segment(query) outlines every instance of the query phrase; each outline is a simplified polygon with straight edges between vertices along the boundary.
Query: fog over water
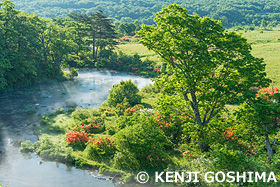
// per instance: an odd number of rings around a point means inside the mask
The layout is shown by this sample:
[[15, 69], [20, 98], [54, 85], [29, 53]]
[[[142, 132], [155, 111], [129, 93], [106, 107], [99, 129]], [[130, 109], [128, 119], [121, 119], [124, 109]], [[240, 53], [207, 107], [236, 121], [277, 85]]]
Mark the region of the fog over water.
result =
[[122, 80], [131, 80], [138, 85], [139, 90], [151, 82], [149, 79], [123, 73], [106, 71], [88, 70], [81, 70], [78, 77], [71, 81], [49, 83], [20, 89], [0, 95], [0, 185], [15, 187], [63, 187], [92, 186], [96, 187], [101, 186], [115, 186], [109, 181], [105, 181], [96, 179], [91, 175], [89, 171], [75, 168], [60, 163], [43, 161], [43, 164], [38, 164], [42, 159], [35, 154], [21, 154], [18, 147], [15, 147], [11, 144], [18, 139], [29, 140], [33, 142], [37, 141], [37, 137], [33, 133], [34, 125], [38, 125], [41, 116], [52, 112], [62, 107], [65, 108], [65, 101], [75, 101], [79, 107], [91, 107], [95, 108], [108, 98], [108, 91], [113, 85], [118, 83]]

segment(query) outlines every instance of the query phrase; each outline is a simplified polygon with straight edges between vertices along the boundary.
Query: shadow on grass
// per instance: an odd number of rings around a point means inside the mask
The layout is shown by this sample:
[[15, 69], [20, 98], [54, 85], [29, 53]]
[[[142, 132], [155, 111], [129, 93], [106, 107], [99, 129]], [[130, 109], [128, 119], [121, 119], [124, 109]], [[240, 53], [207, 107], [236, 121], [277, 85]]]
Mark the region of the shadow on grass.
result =
[[149, 108], [152, 109], [152, 105], [151, 105], [147, 103], [141, 103], [141, 106], [142, 104], [145, 108]]

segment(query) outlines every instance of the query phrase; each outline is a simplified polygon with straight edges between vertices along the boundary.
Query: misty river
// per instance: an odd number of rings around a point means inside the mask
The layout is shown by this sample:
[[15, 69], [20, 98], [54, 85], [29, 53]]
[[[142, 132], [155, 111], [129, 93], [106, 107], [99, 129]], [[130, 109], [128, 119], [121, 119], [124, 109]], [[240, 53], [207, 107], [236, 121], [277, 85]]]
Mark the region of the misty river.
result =
[[79, 76], [72, 81], [46, 83], [28, 87], [21, 88], [4, 94], [0, 94], [0, 182], [0, 186], [23, 187], [66, 187], [72, 187], [81, 186], [83, 187], [114, 186], [111, 181], [99, 180], [93, 177], [90, 172], [95, 172], [93, 171], [79, 169], [60, 163], [41, 160], [41, 158], [35, 154], [21, 154], [18, 147], [13, 146], [13, 142], [18, 139], [29, 140], [33, 142], [38, 141], [37, 137], [33, 132], [34, 126], [38, 125], [40, 119], [42, 115], [51, 113], [65, 106], [65, 101], [75, 101], [79, 107], [99, 107], [101, 103], [107, 99], [108, 95], [108, 91], [113, 85], [118, 83], [122, 80], [131, 80], [138, 85], [139, 90], [151, 82], [150, 79], [124, 73], [108, 71], [86, 70], [79, 70]]

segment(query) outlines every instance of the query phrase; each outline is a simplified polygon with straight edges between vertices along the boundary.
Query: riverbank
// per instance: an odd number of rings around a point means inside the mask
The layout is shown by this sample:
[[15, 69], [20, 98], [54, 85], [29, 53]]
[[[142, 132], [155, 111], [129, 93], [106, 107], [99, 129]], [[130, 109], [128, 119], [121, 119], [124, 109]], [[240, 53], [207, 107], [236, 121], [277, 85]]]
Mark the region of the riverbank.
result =
[[26, 87], [5, 93], [0, 94], [0, 133], [3, 139], [2, 143], [4, 152], [0, 157], [0, 171], [5, 171], [0, 173], [0, 184], [6, 186], [26, 186], [27, 183], [30, 187], [43, 185], [48, 186], [65, 186], [74, 187], [78, 185], [85, 186], [115, 186], [109, 181], [102, 181], [93, 178], [90, 172], [95, 172], [95, 175], [98, 175], [94, 169], [89, 171], [80, 169], [60, 163], [43, 161], [43, 164], [39, 165], [41, 159], [38, 155], [32, 154], [20, 154], [19, 148], [13, 147], [12, 143], [18, 139], [29, 140], [33, 143], [38, 141], [37, 136], [33, 132], [43, 115], [49, 115], [61, 108], [66, 108], [66, 104], [70, 105], [74, 103], [78, 105], [78, 107], [93, 108], [99, 107], [108, 95], [108, 91], [113, 85], [118, 83], [122, 80], [126, 80], [130, 79], [137, 84], [140, 89], [151, 82], [150, 80], [137, 76], [119, 72], [90, 70], [79, 70], [79, 76], [72, 81], [62, 81], [64, 82], [55, 81]]
[[[95, 121], [100, 121], [101, 125], [96, 123], [96, 128], [92, 134], [94, 138], [99, 140], [101, 139], [105, 140], [108, 139], [112, 142], [117, 141], [114, 135], [118, 132], [117, 121], [127, 116], [128, 117], [132, 115], [125, 112], [125, 108], [116, 110], [109, 107], [106, 100], [99, 108], [95, 108], [89, 107], [88, 109], [84, 108], [73, 109], [76, 105], [72, 103], [72, 107], [58, 109], [58, 110], [48, 115], [43, 116], [36, 128], [35, 127], [34, 133], [38, 136], [40, 141], [33, 144], [30, 142], [23, 142], [21, 146], [21, 152], [35, 151], [42, 159], [47, 160], [56, 161], [69, 164], [78, 168], [85, 169], [96, 170], [102, 174], [118, 180], [124, 183], [135, 182], [136, 171], [128, 171], [117, 169], [113, 166], [112, 159], [104, 154], [104, 159], [102, 154], [94, 160], [89, 158], [85, 150], [85, 146], [78, 143], [70, 144], [65, 141], [67, 133], [71, 132], [79, 123], [87, 124], [90, 120]], [[142, 100], [140, 107], [144, 108], [145, 106], [151, 109], [151, 106], [154, 102], [156, 98], [156, 93], [150, 95], [145, 93], [145, 89], [149, 89], [150, 85], [141, 92]], [[138, 113], [140, 109], [138, 108]]]

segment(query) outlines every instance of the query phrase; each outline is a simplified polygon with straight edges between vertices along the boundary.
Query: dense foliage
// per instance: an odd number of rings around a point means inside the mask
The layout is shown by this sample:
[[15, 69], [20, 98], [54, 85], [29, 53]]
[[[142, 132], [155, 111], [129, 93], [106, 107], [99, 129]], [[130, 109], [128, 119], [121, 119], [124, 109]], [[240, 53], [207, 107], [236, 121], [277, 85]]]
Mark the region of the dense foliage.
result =
[[130, 80], [128, 81], [121, 81], [120, 84], [118, 84], [114, 85], [112, 89], [109, 91], [108, 104], [115, 107], [119, 104], [123, 103], [124, 101], [128, 102], [130, 106], [133, 106], [137, 104], [141, 103], [141, 98], [138, 94], [139, 91], [136, 85]]
[[[66, 29], [54, 24], [50, 21], [39, 17], [34, 14], [30, 15], [23, 12], [18, 11], [14, 9], [14, 5], [10, 1], [4, 0], [0, 5], [0, 54], [0, 91], [8, 87], [11, 88], [18, 86], [29, 85], [38, 81], [50, 78], [58, 78], [63, 77], [63, 73], [61, 70], [61, 64], [63, 60], [72, 49], [73, 45], [73, 41], [66, 31]], [[67, 75], [69, 79], [77, 75], [76, 69], [72, 69], [70, 74]]]
[[[170, 66], [169, 73], [161, 76], [156, 82], [164, 88], [164, 94], [181, 96], [187, 107], [185, 111], [181, 111], [181, 115], [191, 113], [191, 117], [197, 125], [203, 128], [207, 126], [215, 116], [221, 113], [225, 106], [233, 99], [239, 98], [245, 100], [249, 99], [255, 94], [251, 87], [265, 87], [269, 85], [270, 80], [266, 78], [265, 65], [262, 59], [255, 58], [251, 54], [251, 46], [247, 43], [246, 39], [233, 32], [226, 32], [219, 21], [216, 21], [210, 18], [202, 18], [197, 15], [189, 15], [186, 10], [178, 5], [172, 4], [155, 15], [156, 26], [149, 26], [143, 25], [139, 32], [142, 36], [141, 43], [149, 49], [154, 51], [161, 56], [164, 61]], [[204, 135], [203, 129], [199, 131], [202, 140]], [[203, 150], [208, 148], [201, 147]]]
[[76, 69], [71, 69], [69, 74], [64, 72], [60, 68], [69, 67], [80, 67], [103, 68], [125, 71], [135, 72], [147, 76], [152, 76], [157, 75], [152, 68], [156, 68], [155, 63], [148, 60], [144, 61], [137, 55], [131, 57], [123, 54], [117, 54], [114, 50], [117, 43], [116, 36], [116, 30], [120, 31], [119, 35], [127, 34], [131, 35], [135, 34], [136, 27], [135, 24], [123, 23], [118, 25], [117, 29], [112, 25], [111, 20], [104, 16], [102, 11], [98, 11], [89, 15], [75, 13], [69, 14], [70, 18], [59, 18], [47, 19], [39, 17], [34, 14], [30, 14], [14, 9], [15, 5], [8, 0], [4, 0], [0, 5], [0, 86], [0, 90], [4, 90], [7, 88], [13, 88], [19, 86], [29, 85], [46, 79], [63, 78], [71, 79], [78, 75]]
[[258, 26], [262, 24], [262, 20], [264, 20], [270, 25], [276, 25], [280, 22], [279, 5], [279, 0], [237, 0], [233, 1], [229, 0], [191, 0], [187, 1], [183, 0], [177, 0], [173, 1], [167, 0], [151, 0], [147, 1], [143, 0], [138, 0], [134, 1], [128, 0], [98, 0], [94, 1], [88, 0], [72, 0], [68, 1], [58, 0], [13, 0], [17, 4], [17, 8], [31, 13], [35, 12], [39, 15], [45, 17], [66, 17], [66, 15], [72, 12], [85, 13], [95, 12], [100, 9], [108, 16], [124, 22], [132, 22], [137, 19], [138, 19], [140, 23], [151, 24], [153, 23], [153, 14], [159, 11], [164, 7], [172, 3], [176, 3], [189, 10], [190, 13], [196, 12], [201, 16], [209, 16], [222, 21], [225, 26], [229, 27], [237, 25], [256, 25]]
[[[271, 81], [266, 78], [264, 59], [255, 58], [251, 53], [251, 47], [244, 38], [234, 32], [226, 31], [220, 22], [207, 17], [203, 18], [195, 14], [191, 15], [183, 8], [176, 4], [172, 4], [155, 15], [156, 25], [151, 26], [143, 25], [140, 31], [142, 44], [159, 54], [163, 61], [162, 66], [158, 66], [148, 61], [141, 61], [139, 55], [129, 57], [121, 53], [117, 55], [110, 46], [101, 47], [102, 43], [114, 37], [103, 38], [103, 28], [99, 25], [100, 19], [109, 20], [99, 12], [88, 14], [73, 14], [69, 16], [78, 22], [65, 19], [53, 19], [52, 23], [63, 29], [69, 29], [75, 51], [70, 51], [65, 57], [63, 62], [74, 66], [89, 67], [105, 67], [114, 69], [138, 71], [152, 71], [161, 77], [154, 79], [156, 84], [147, 86], [140, 91], [135, 84], [130, 81], [122, 81], [110, 90], [108, 99], [98, 108], [80, 108], [72, 109], [78, 104], [69, 102], [66, 109], [61, 109], [54, 113], [43, 117], [35, 131], [40, 135], [40, 141], [32, 145], [31, 142], [23, 142], [21, 152], [36, 151], [41, 157], [71, 163], [82, 167], [93, 168], [97, 167], [102, 171], [110, 171], [115, 177], [117, 172], [122, 179], [142, 171], [147, 171], [153, 179], [154, 171], [198, 171], [202, 175], [209, 171], [218, 172], [274, 172], [278, 181], [280, 177], [280, 143], [280, 92], [278, 88], [268, 88]], [[260, 180], [255, 183], [249, 182], [251, 177], [244, 175], [245, 182], [219, 182], [209, 183], [202, 177], [198, 183], [186, 183], [174, 182], [179, 186], [272, 186], [276, 183], [266, 183]], [[240, 105], [235, 106], [235, 110], [228, 110], [233, 99]], [[107, 21], [110, 30], [112, 25]], [[61, 57], [58, 53], [55, 58]], [[136, 179], [132, 177], [127, 181]]]

